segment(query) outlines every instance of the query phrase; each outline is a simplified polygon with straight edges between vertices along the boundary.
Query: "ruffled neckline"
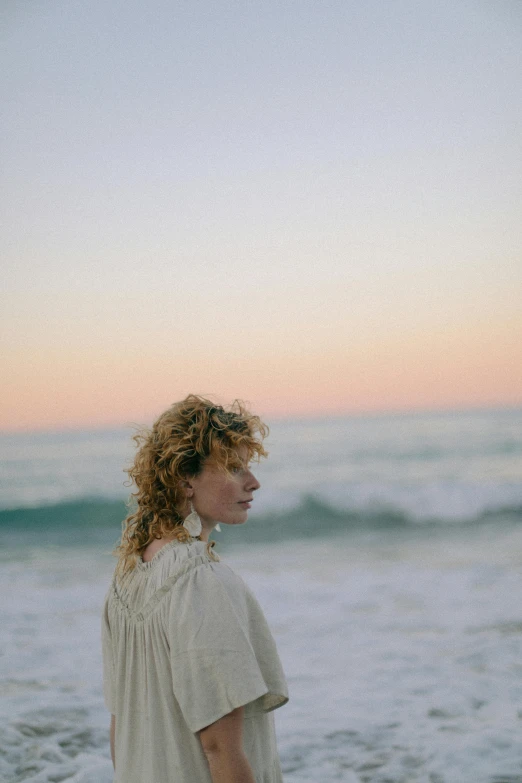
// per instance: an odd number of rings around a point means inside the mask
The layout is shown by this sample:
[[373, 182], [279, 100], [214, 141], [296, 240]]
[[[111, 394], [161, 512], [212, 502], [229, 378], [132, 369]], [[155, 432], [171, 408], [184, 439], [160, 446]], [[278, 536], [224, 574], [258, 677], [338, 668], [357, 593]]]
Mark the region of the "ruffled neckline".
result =
[[190, 543], [182, 542], [177, 539], [173, 539], [162, 546], [149, 561], [143, 561], [141, 553], [137, 561], [136, 567], [141, 570], [150, 570], [158, 562], [170, 551], [177, 546], [190, 546], [195, 543], [206, 544], [204, 542], [194, 538]]
[[[191, 547], [195, 544], [202, 544], [211, 560], [219, 561], [219, 556], [212, 550], [216, 543], [215, 541], [203, 541], [199, 538], [193, 538], [192, 541], [179, 541], [176, 537], [162, 546], [151, 559], [145, 562], [140, 555], [135, 567], [140, 571], [148, 571], [156, 565], [164, 557], [176, 547], [181, 546]], [[197, 552], [198, 547], [195, 548]]]

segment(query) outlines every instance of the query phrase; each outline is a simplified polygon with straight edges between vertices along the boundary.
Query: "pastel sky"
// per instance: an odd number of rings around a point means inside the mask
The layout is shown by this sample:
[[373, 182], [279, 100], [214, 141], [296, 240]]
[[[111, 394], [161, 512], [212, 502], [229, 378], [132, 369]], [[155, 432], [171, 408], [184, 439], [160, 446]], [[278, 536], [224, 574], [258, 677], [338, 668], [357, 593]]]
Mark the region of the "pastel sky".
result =
[[0, 430], [16, 430], [106, 426], [148, 421], [189, 392], [208, 394], [225, 403], [239, 396], [266, 417], [521, 405], [522, 397], [522, 5], [519, 1], [295, 0], [236, 1], [38, 0], [28, 3], [5, 3], [1, 9], [2, 189], [0, 251], [3, 259]]

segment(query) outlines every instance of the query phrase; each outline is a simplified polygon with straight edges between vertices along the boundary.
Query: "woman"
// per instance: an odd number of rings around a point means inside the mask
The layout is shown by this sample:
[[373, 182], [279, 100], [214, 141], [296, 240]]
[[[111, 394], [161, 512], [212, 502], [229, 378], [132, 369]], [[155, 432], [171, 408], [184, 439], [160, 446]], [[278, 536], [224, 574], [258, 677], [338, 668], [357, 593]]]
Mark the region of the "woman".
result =
[[133, 436], [138, 448], [133, 465], [126, 471], [137, 486], [137, 510], [125, 520], [112, 584], [105, 599], [102, 624], [104, 702], [111, 713], [111, 753], [115, 771], [114, 783], [278, 783], [282, 781], [272, 710], [288, 702], [287, 685], [275, 644], [260, 605], [241, 578], [214, 553], [208, 537], [218, 522], [230, 525], [244, 524], [259, 483], [250, 470], [250, 461], [267, 455], [262, 443], [268, 428], [236, 401], [228, 411], [199, 396], [191, 395], [167, 409], [149, 430]]

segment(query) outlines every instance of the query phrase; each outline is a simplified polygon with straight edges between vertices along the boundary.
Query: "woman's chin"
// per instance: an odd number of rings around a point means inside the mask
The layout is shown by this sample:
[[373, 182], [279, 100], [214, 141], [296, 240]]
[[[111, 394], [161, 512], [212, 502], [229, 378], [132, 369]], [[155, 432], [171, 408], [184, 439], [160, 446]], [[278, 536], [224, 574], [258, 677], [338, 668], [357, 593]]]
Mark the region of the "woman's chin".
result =
[[248, 515], [246, 511], [240, 516], [242, 517], [237, 517], [233, 519], [225, 520], [221, 523], [226, 524], [232, 526], [241, 525], [245, 523], [248, 519]]

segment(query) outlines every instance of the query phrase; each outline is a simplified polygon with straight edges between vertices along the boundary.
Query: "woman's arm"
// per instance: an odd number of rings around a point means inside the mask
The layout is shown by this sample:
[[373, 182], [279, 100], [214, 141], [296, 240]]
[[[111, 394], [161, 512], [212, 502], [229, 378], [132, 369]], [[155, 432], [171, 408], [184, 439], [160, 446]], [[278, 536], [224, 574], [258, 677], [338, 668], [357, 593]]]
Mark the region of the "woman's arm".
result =
[[110, 740], [111, 756], [114, 770], [115, 768], [115, 721], [116, 719], [114, 714], [111, 715], [110, 734]]
[[243, 732], [243, 707], [239, 707], [203, 729], [199, 733], [201, 744], [210, 768], [212, 783], [255, 783], [254, 774], [247, 758], [244, 753], [242, 744]]

